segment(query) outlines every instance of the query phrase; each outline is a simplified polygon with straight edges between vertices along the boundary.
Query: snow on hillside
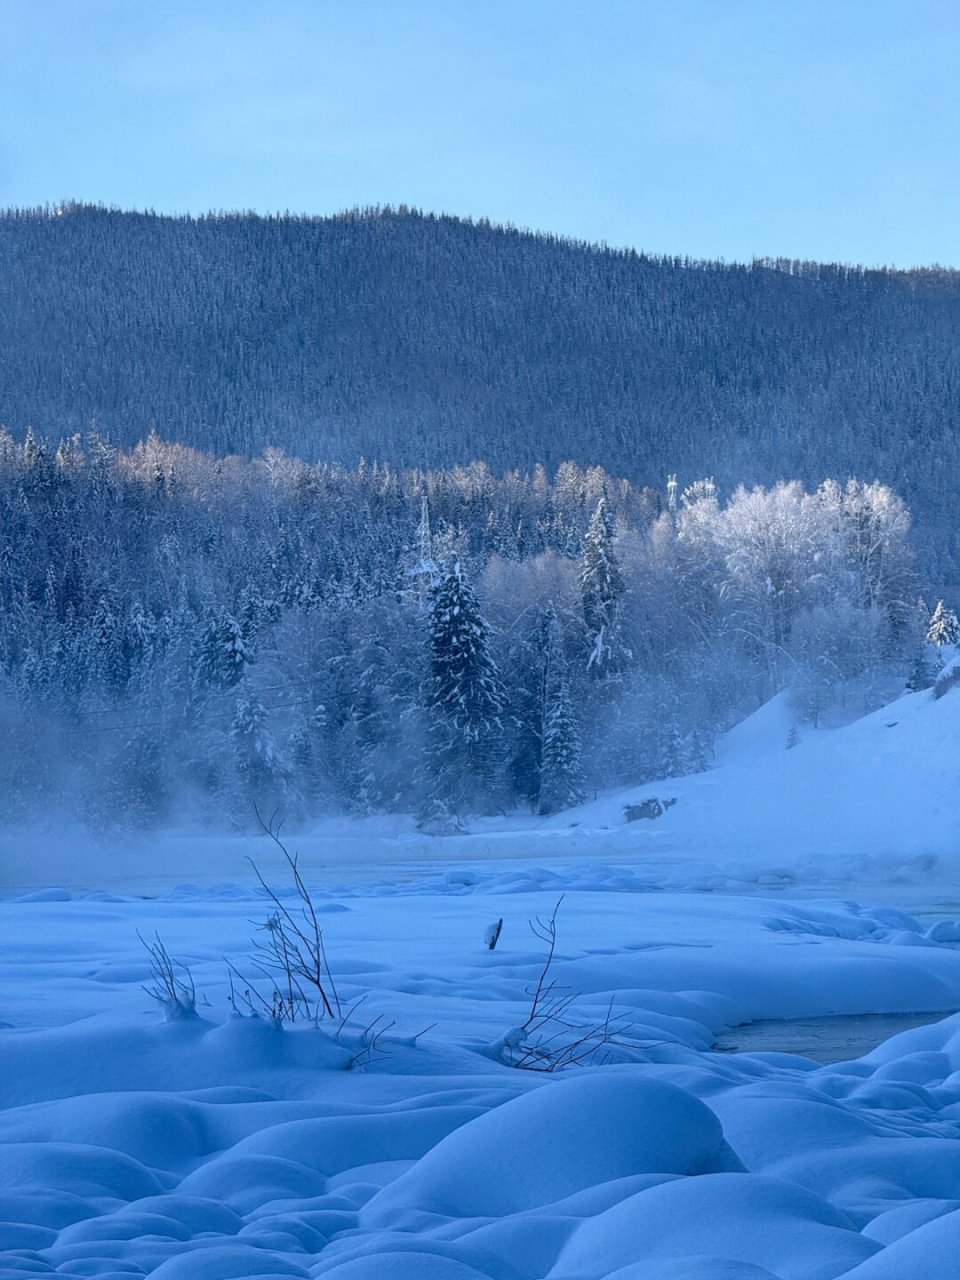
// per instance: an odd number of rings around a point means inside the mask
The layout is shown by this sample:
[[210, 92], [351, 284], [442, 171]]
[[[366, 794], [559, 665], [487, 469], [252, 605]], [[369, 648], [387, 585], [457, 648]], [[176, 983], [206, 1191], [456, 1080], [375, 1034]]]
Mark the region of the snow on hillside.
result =
[[939, 699], [926, 691], [904, 696], [840, 729], [806, 730], [796, 746], [786, 749], [792, 721], [784, 694], [766, 705], [720, 740], [714, 768], [691, 777], [652, 784], [600, 800], [564, 817], [595, 829], [614, 828], [622, 821], [624, 806], [653, 795], [678, 801], [659, 821], [644, 824], [643, 837], [652, 849], [718, 852], [786, 860], [864, 855], [893, 859], [956, 854], [960, 836], [960, 693], [952, 692]]
[[[788, 752], [789, 710], [777, 700], [730, 732], [711, 772], [604, 797], [549, 820], [508, 816], [452, 838], [423, 838], [410, 822], [337, 820], [291, 842], [310, 887], [344, 1019], [276, 1023], [244, 1002], [245, 983], [264, 983], [255, 950], [278, 903], [297, 909], [282, 858], [268, 839], [192, 837], [97, 848], [49, 836], [5, 840], [0, 928], [0, 1277], [274, 1280], [282, 1276], [372, 1280], [898, 1280], [954, 1275], [960, 1236], [960, 908], [936, 907], [953, 874], [960, 695], [912, 695], [842, 729], [812, 732]], [[714, 1052], [744, 1022], [909, 1012], [930, 1019], [852, 1060], [826, 1064], [785, 1052]], [[165, 1011], [147, 992], [155, 980], [146, 943], [161, 939], [197, 993]], [[626, 822], [623, 808], [653, 796], [677, 800], [658, 819]], [[565, 1003], [537, 1029], [531, 1003], [540, 978]], [[926, 902], [922, 920], [886, 904], [908, 890]], [[529, 928], [556, 915], [556, 954], [545, 972], [549, 942]], [[570, 1048], [576, 1062], [557, 1072], [524, 1070]], [[250, 852], [279, 897], [271, 902], [243, 858]], [[495, 950], [484, 941], [496, 920], [504, 924]]]

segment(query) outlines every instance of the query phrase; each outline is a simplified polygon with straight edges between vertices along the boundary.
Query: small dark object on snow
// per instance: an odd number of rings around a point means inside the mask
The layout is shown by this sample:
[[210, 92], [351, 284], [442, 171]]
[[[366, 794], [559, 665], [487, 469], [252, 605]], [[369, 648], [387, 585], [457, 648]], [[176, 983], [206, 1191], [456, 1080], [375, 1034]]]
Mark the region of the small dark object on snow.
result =
[[503, 918], [501, 917], [495, 923], [488, 927], [485, 936], [485, 940], [488, 947], [491, 951], [495, 949], [501, 933], [503, 925]]
[[676, 798], [661, 800], [655, 797], [651, 797], [637, 804], [629, 804], [624, 807], [625, 821], [631, 822], [641, 819], [655, 819], [662, 815], [666, 809], [676, 804]]

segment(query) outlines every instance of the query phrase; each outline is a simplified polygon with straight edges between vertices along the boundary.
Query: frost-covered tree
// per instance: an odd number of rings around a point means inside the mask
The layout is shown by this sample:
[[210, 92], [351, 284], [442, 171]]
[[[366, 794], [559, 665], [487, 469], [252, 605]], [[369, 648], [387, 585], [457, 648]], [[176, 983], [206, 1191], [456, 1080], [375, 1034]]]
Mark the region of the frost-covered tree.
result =
[[323, 746], [326, 724], [326, 713], [322, 703], [297, 708], [298, 714], [286, 742], [286, 756], [289, 761], [292, 776], [307, 812], [316, 811], [328, 796], [330, 785], [323, 754]]
[[941, 598], [937, 603], [929, 622], [926, 637], [927, 641], [939, 648], [945, 645], [955, 645], [960, 643], [960, 623], [955, 612], [945, 606], [944, 602]]
[[562, 631], [554, 607], [549, 605], [543, 618], [540, 756], [538, 802], [538, 813], [548, 814], [579, 803], [584, 797], [584, 778], [581, 755], [581, 738], [571, 695], [568, 667], [564, 652]]
[[937, 665], [925, 651], [921, 650], [914, 658], [906, 684], [906, 689], [910, 692], [920, 692], [932, 688], [936, 680], [938, 672]]
[[256, 692], [245, 687], [237, 699], [230, 734], [235, 755], [241, 798], [252, 804], [277, 806], [290, 793], [290, 772], [288, 764], [281, 755], [269, 726], [267, 712]]
[[587, 641], [587, 669], [597, 678], [609, 677], [620, 671], [630, 656], [624, 644], [621, 631], [621, 609], [625, 588], [614, 545], [614, 526], [605, 495], [598, 502], [584, 539], [579, 579], [582, 609]]
[[842, 512], [847, 553], [853, 566], [858, 593], [857, 603], [865, 608], [876, 607], [885, 611], [892, 629], [898, 630], [909, 612], [914, 583], [913, 552], [907, 540], [911, 524], [911, 515], [903, 499], [888, 486], [879, 482], [865, 483], [851, 478], [843, 489]]
[[878, 606], [863, 608], [841, 598], [829, 606], [818, 606], [801, 614], [796, 620], [791, 635], [790, 650], [794, 665], [791, 693], [794, 705], [801, 718], [816, 725], [831, 712], [844, 709], [847, 714], [863, 714], [883, 702], [882, 684], [888, 670], [884, 658], [887, 618]]
[[114, 815], [120, 814], [135, 824], [149, 826], [167, 818], [171, 798], [169, 781], [169, 764], [165, 749], [163, 729], [147, 723], [124, 742], [122, 752], [115, 766], [117, 793], [114, 797]]
[[427, 496], [423, 495], [421, 503], [420, 517], [406, 567], [406, 573], [410, 591], [420, 612], [426, 611], [429, 606], [430, 593], [438, 574], [438, 566], [434, 556], [434, 540], [431, 528], [429, 506]]
[[90, 657], [91, 673], [105, 690], [119, 691], [123, 689], [129, 677], [129, 651], [116, 600], [112, 592], [104, 592], [97, 601], [90, 624], [89, 634], [92, 650]]
[[429, 620], [431, 680], [428, 687], [429, 738], [429, 792], [456, 811], [475, 803], [488, 807], [499, 800], [503, 760], [506, 710], [500, 675], [489, 651], [487, 626], [458, 556], [452, 554], [442, 565], [432, 592]]
[[354, 691], [352, 708], [359, 780], [358, 803], [366, 810], [410, 808], [412, 797], [410, 762], [421, 749], [423, 729], [421, 699], [422, 620], [419, 614], [393, 599], [381, 599], [367, 617], [358, 637], [351, 679]]
[[222, 689], [235, 687], [243, 677], [246, 669], [254, 660], [254, 654], [245, 637], [241, 623], [231, 614], [221, 610], [217, 615], [209, 619], [198, 647], [195, 665], [195, 679], [200, 689]]
[[129, 655], [131, 666], [135, 669], [150, 660], [154, 647], [158, 639], [156, 622], [146, 614], [142, 603], [135, 599], [128, 610], [126, 628], [125, 646]]
[[737, 489], [718, 521], [718, 540], [723, 553], [725, 577], [720, 589], [727, 612], [726, 623], [738, 632], [763, 678], [761, 696], [768, 697], [781, 687], [788, 673], [787, 649], [794, 621], [805, 606], [811, 607], [821, 602], [814, 553], [817, 543], [815, 502], [798, 482], [780, 483], [771, 488]]

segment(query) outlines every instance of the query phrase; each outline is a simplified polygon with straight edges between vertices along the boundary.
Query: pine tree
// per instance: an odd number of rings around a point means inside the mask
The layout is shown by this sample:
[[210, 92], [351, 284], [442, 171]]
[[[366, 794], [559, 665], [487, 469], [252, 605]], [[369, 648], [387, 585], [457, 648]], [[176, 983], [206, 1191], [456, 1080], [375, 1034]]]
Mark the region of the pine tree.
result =
[[677, 717], [677, 708], [675, 704], [667, 717], [658, 772], [659, 776], [664, 778], [681, 777], [696, 771], [693, 766], [690, 744], [682, 730]]
[[431, 677], [429, 690], [431, 799], [440, 799], [456, 812], [476, 802], [486, 806], [497, 803], [503, 754], [505, 699], [499, 674], [488, 648], [488, 627], [481, 614], [478, 600], [465, 576], [459, 558], [453, 554], [443, 563], [431, 595], [430, 630]]
[[928, 653], [922, 650], [915, 656], [905, 688], [910, 692], [919, 692], [929, 689], [934, 685], [937, 674], [936, 664], [932, 661]]
[[232, 688], [240, 682], [248, 665], [254, 661], [254, 654], [246, 639], [240, 622], [232, 614], [223, 611], [210, 619], [198, 647], [195, 664], [195, 677], [197, 685], [202, 689], [212, 688], [217, 689]]
[[928, 642], [940, 647], [947, 645], [956, 645], [960, 640], [960, 623], [955, 612], [945, 607], [943, 600], [939, 600], [930, 619], [926, 638]]
[[614, 550], [614, 535], [613, 522], [604, 496], [600, 498], [585, 536], [579, 581], [588, 652], [587, 667], [594, 676], [601, 678], [613, 675], [620, 671], [630, 656], [623, 643], [620, 624], [621, 603], [625, 588], [619, 565]]
[[410, 590], [415, 599], [420, 612], [425, 612], [429, 606], [431, 589], [436, 581], [438, 569], [434, 556], [434, 541], [431, 529], [428, 500], [425, 494], [421, 501], [421, 514], [411, 552], [410, 562], [405, 572], [410, 584]]
[[544, 713], [544, 688], [543, 617], [539, 616], [532, 627], [516, 627], [504, 638], [505, 642], [501, 655], [501, 670], [505, 686], [508, 691], [511, 723], [508, 778], [511, 796], [536, 811], [539, 797]]
[[125, 642], [124, 629], [119, 617], [115, 598], [109, 591], [99, 597], [90, 623], [89, 634], [93, 650], [91, 657], [91, 672], [105, 689], [115, 692], [123, 689], [129, 677], [129, 665]]
[[115, 766], [116, 808], [132, 821], [147, 826], [157, 822], [165, 816], [170, 799], [166, 776], [166, 748], [162, 729], [148, 725], [136, 729], [124, 745]]
[[258, 695], [251, 690], [245, 689], [237, 700], [230, 734], [234, 749], [238, 776], [244, 796], [256, 803], [277, 805], [289, 790], [290, 770], [281, 756], [267, 722], [267, 713]]
[[294, 784], [307, 807], [314, 805], [329, 791], [329, 780], [324, 765], [322, 742], [326, 727], [326, 711], [322, 704], [317, 704], [303, 714], [290, 733], [287, 744], [287, 752]]
[[559, 620], [551, 603], [544, 616], [543, 632], [542, 728], [541, 735], [538, 811], [543, 816], [574, 805], [584, 799], [580, 734], [571, 699], [568, 672]]

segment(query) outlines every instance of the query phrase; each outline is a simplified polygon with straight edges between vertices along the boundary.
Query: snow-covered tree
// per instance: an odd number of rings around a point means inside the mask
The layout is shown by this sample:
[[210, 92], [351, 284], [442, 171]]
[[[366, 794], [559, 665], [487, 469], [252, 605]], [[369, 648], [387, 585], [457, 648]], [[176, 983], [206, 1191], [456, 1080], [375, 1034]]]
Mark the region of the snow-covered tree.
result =
[[232, 688], [240, 682], [248, 665], [254, 661], [254, 655], [245, 637], [241, 623], [231, 614], [225, 611], [221, 611], [208, 621], [199, 645], [195, 665], [195, 680], [201, 689], [217, 689]]
[[131, 666], [136, 667], [150, 659], [157, 636], [157, 628], [154, 620], [147, 615], [140, 600], [134, 600], [128, 611], [126, 625], [126, 646], [130, 656]]
[[587, 640], [587, 669], [599, 679], [615, 674], [621, 670], [630, 656], [624, 645], [621, 632], [621, 606], [625, 588], [614, 546], [614, 526], [605, 495], [600, 497], [585, 536], [579, 579], [582, 608]]
[[452, 554], [442, 565], [431, 594], [430, 627], [430, 680], [428, 696], [430, 742], [429, 755], [430, 792], [454, 809], [474, 803], [488, 806], [497, 802], [504, 754], [505, 699], [499, 673], [488, 649], [488, 629], [475, 594], [465, 576], [460, 558]]
[[307, 809], [316, 807], [329, 790], [329, 780], [324, 764], [322, 744], [326, 727], [326, 713], [322, 703], [303, 708], [291, 731], [287, 742], [286, 753], [297, 788]]
[[955, 645], [960, 643], [960, 623], [955, 612], [945, 606], [944, 602], [941, 598], [937, 603], [930, 619], [926, 637], [927, 641], [939, 648], [945, 645]]
[[915, 657], [911, 666], [906, 685], [906, 689], [910, 692], [920, 692], [932, 688], [935, 682], [938, 672], [937, 665], [926, 651], [921, 650]]
[[[713, 736], [791, 683], [803, 718], [860, 711], [902, 683], [918, 653], [934, 664], [947, 648], [926, 642], [930, 611], [900, 604], [914, 599], [905, 511], [882, 486], [825, 483], [813, 494], [794, 482], [737, 492], [722, 505], [710, 481], [668, 488], [668, 501], [595, 468], [561, 465], [555, 475], [466, 466], [428, 472], [299, 463], [268, 452], [260, 462], [203, 454], [153, 437], [144, 448], [117, 449], [98, 436], [70, 436], [56, 449], [32, 436], [23, 444], [0, 428], [0, 677], [9, 709], [0, 718], [24, 729], [0, 755], [0, 799], [12, 813], [68, 795], [101, 823], [123, 810], [148, 822], [183, 809], [221, 824], [241, 811], [235, 702], [256, 686], [307, 816], [332, 805], [418, 811], [444, 787], [448, 815], [501, 806], [567, 803], [551, 797], [549, 735], [565, 741], [579, 728], [589, 788], [623, 785], [696, 768]], [[572, 668], [545, 692], [541, 619], [554, 600]], [[927, 562], [932, 581], [952, 581], [947, 561]], [[455, 563], [479, 575], [473, 589]], [[927, 685], [930, 672], [916, 671], [911, 683]], [[157, 461], [169, 481], [158, 494]], [[252, 713], [246, 738], [258, 740]], [[557, 749], [561, 775], [570, 756]]]
[[90, 664], [91, 672], [106, 690], [119, 691], [124, 687], [129, 676], [129, 659], [123, 625], [120, 618], [114, 593], [105, 591], [99, 598], [94, 609], [89, 629], [89, 633], [92, 649]]
[[861, 607], [842, 598], [830, 604], [805, 611], [795, 620], [790, 642], [793, 670], [791, 693], [794, 706], [802, 720], [817, 725], [825, 715], [843, 707], [857, 715], [872, 710], [883, 701], [882, 680], [885, 673], [884, 646], [887, 618], [879, 606]]
[[230, 734], [233, 745], [242, 799], [260, 806], [276, 806], [289, 793], [290, 779], [289, 766], [281, 755], [268, 724], [266, 709], [256, 692], [245, 687], [237, 699]]
[[423, 494], [419, 521], [405, 571], [410, 587], [410, 591], [420, 611], [424, 611], [429, 607], [430, 593], [438, 574], [438, 566], [434, 557], [434, 540], [431, 529], [428, 498]]
[[538, 813], [548, 814], [578, 803], [584, 798], [584, 779], [581, 756], [581, 738], [571, 696], [568, 668], [563, 648], [563, 636], [555, 610], [549, 605], [543, 618], [541, 718]]

